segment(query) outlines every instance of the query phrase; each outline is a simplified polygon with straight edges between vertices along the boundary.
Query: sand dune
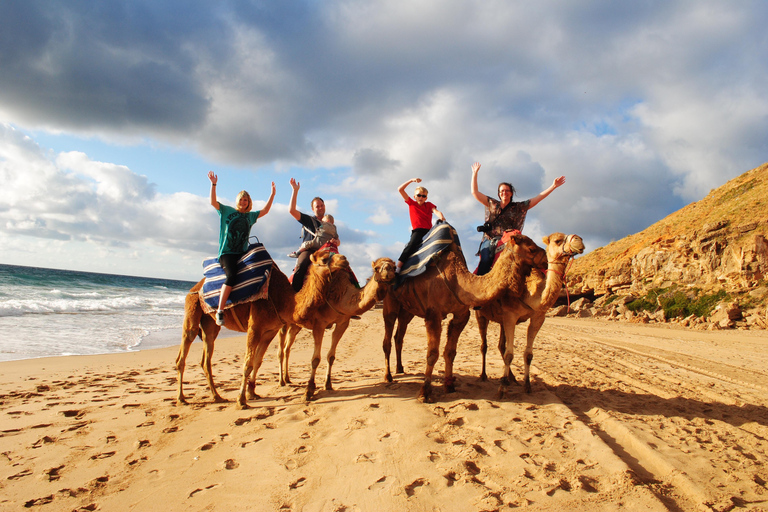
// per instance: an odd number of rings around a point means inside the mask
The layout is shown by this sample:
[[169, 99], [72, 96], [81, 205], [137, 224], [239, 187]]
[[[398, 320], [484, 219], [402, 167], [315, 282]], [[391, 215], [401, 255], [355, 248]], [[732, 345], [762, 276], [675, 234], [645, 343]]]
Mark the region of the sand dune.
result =
[[404, 345], [405, 375], [396, 375], [394, 384], [384, 383], [381, 312], [374, 309], [352, 324], [340, 344], [334, 369], [334, 391], [319, 389], [312, 403], [302, 401], [311, 352], [309, 332], [300, 333], [291, 360], [294, 385], [280, 388], [274, 342], [261, 369], [256, 391], [263, 398], [250, 401], [251, 409], [239, 412], [233, 404], [239, 388], [244, 337], [218, 340], [214, 357], [215, 377], [228, 404], [212, 404], [200, 366], [201, 342], [193, 343], [184, 380], [190, 406], [176, 406], [175, 348], [116, 355], [69, 357], [0, 363], [0, 510], [143, 510], [412, 511], [579, 510], [768, 510], [768, 335], [761, 332], [708, 332], [572, 319], [548, 319], [539, 336], [533, 363], [533, 394], [524, 394], [519, 385], [503, 400], [497, 399], [501, 362], [497, 350], [489, 351], [489, 382], [480, 382], [479, 337], [473, 320], [461, 336], [456, 364], [457, 393], [443, 394], [437, 374], [434, 405], [416, 400], [424, 364], [426, 339], [422, 321], [413, 321]]

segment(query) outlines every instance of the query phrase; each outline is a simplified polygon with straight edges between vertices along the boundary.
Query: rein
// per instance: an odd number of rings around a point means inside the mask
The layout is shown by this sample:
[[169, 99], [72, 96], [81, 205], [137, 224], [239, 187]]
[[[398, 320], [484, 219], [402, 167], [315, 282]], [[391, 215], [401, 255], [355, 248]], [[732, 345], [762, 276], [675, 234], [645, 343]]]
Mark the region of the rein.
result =
[[[566, 279], [566, 275], [572, 264], [574, 259], [575, 254], [571, 252], [564, 252], [564, 255], [568, 256], [568, 262], [565, 269], [562, 273], [556, 270], [547, 268], [543, 269], [538, 269], [545, 277], [547, 272], [552, 272], [560, 276], [563, 284], [562, 285], [565, 290], [566, 294], [567, 302], [567, 312], [570, 313], [570, 297], [569, 293]], [[560, 262], [552, 261], [548, 261], [547, 264], [557, 264]], [[570, 237], [573, 235], [569, 235], [569, 239]]]

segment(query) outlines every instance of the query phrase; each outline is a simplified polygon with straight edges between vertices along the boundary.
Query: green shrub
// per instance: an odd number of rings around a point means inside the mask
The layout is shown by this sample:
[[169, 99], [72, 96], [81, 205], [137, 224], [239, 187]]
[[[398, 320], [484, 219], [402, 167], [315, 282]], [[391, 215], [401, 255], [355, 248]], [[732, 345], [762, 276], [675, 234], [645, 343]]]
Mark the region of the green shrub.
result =
[[678, 317], [686, 317], [692, 314], [698, 317], [707, 317], [718, 303], [729, 299], [729, 295], [723, 290], [710, 294], [699, 296], [700, 290], [695, 288], [687, 293], [674, 288], [668, 289], [652, 289], [646, 295], [627, 304], [627, 308], [636, 313], [643, 311], [654, 312], [662, 308], [666, 319]]

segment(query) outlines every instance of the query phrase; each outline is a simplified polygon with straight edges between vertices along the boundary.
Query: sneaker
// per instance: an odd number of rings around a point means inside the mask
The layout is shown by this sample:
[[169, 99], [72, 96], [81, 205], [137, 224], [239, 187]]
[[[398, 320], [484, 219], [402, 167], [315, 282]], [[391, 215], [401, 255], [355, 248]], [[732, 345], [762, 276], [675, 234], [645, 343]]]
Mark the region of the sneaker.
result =
[[293, 258], [298, 258], [298, 252], [295, 251], [288, 254], [287, 255], [288, 257]]
[[215, 315], [215, 320], [217, 325], [222, 326], [224, 325], [224, 318], [223, 311], [219, 310], [218, 309]]

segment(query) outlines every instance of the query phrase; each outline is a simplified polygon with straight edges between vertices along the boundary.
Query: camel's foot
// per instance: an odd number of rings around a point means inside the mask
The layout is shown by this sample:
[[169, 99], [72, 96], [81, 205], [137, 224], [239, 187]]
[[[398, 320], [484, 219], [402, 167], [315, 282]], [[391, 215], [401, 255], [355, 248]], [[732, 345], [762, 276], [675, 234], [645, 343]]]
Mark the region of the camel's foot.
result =
[[253, 382], [248, 382], [247, 387], [248, 399], [255, 399], [259, 398], [257, 394], [255, 392], [255, 381]]
[[532, 393], [532, 389], [530, 379], [528, 378], [526, 378], [524, 382], [524, 389], [525, 393], [530, 394]]
[[393, 382], [393, 378], [391, 373], [389, 372], [387, 372], [385, 376], [385, 380], [389, 383], [391, 383]]
[[177, 398], [177, 402], [176, 400], [177, 405], [188, 405], [188, 403], [185, 397], [180, 397], [182, 396], [178, 397]]
[[332, 391], [333, 389], [332, 383], [330, 379], [328, 379], [325, 384], [325, 389], [329, 391]]
[[427, 403], [434, 403], [434, 398], [432, 392], [431, 384], [425, 383], [421, 388], [417, 396], [422, 402]]
[[217, 394], [216, 393], [213, 397], [214, 404], [215, 403], [225, 403], [229, 400], [224, 399], [224, 398]]
[[444, 389], [446, 393], [452, 393], [456, 391], [455, 384], [455, 378], [453, 377], [449, 377], [444, 380]]
[[479, 377], [479, 379], [481, 382], [485, 382], [488, 380], [487, 375], [484, 370]]
[[305, 393], [305, 401], [309, 402], [313, 399], [316, 388], [314, 382], [310, 382], [307, 386]]
[[404, 374], [404, 368], [402, 364], [397, 364], [396, 367], [396, 373], [399, 374]]
[[238, 401], [236, 405], [236, 409], [241, 410], [246, 410], [250, 408], [246, 401], [242, 400], [238, 400]]
[[500, 381], [500, 385], [503, 386], [509, 386], [512, 384], [517, 384], [517, 380], [516, 379], [512, 373], [511, 373], [507, 376], [503, 376]]

